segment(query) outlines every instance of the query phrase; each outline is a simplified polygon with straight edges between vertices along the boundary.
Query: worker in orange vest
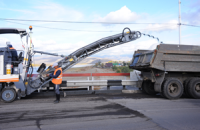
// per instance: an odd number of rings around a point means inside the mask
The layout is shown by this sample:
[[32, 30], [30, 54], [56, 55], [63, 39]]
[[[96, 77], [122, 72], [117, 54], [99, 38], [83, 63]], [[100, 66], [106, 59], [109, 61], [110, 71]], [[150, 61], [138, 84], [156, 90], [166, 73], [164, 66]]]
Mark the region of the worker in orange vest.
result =
[[52, 81], [53, 84], [55, 84], [55, 86], [56, 100], [53, 102], [55, 103], [59, 103], [60, 101], [60, 93], [59, 89], [60, 85], [62, 82], [62, 68], [58, 66], [58, 63], [54, 63], [52, 67], [56, 68], [55, 69], [55, 71], [51, 74], [47, 74], [46, 76], [53, 78]]

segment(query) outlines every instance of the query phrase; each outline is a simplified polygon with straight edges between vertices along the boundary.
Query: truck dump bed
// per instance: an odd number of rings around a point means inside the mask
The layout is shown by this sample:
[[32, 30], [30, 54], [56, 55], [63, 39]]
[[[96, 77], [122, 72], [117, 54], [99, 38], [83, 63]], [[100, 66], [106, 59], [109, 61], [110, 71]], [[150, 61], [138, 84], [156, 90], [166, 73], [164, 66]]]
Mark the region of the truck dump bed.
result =
[[134, 52], [133, 58], [129, 67], [133, 69], [142, 70], [158, 69], [159, 70], [175, 72], [200, 72], [200, 46], [186, 45], [179, 45], [181, 46], [170, 44], [159, 44], [155, 50], [138, 50]]

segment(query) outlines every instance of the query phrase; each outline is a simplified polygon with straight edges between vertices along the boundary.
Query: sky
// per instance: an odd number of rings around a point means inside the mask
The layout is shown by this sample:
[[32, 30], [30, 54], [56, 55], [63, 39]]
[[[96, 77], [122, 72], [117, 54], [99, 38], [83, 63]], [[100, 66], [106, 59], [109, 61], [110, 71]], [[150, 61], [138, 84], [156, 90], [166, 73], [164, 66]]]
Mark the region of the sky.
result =
[[[142, 33], [149, 34], [159, 38], [159, 42], [155, 39], [144, 36], [137, 40], [99, 52], [91, 57], [108, 58], [116, 60], [129, 61], [132, 57], [134, 52], [138, 49], [155, 49], [156, 47], [161, 41], [165, 44], [179, 44], [178, 16], [179, 12], [178, 0], [145, 0], [141, 1], [135, 0], [78, 0], [75, 1], [71, 0], [16, 0], [0, 0], [0, 28], [10, 27], [11, 28], [21, 28], [29, 31], [29, 25], [33, 25], [33, 43], [36, 50], [67, 55], [80, 48], [86, 45], [105, 37], [120, 33], [125, 27], [129, 27], [132, 31], [139, 31]], [[200, 26], [200, 0], [181, 0], [181, 23], [186, 24]], [[200, 27], [187, 26], [181, 25], [181, 44], [196, 45], [200, 45]], [[5, 46], [6, 41], [10, 41], [13, 46], [18, 50], [23, 50], [19, 35], [14, 34], [10, 35], [4, 34], [0, 36], [0, 46]], [[1, 20], [3, 19], [15, 19], [38, 20], [61, 21], [93, 22], [103, 22], [126, 23], [148, 23], [146, 24], [97, 24], [46, 22], [24, 21], [17, 21]], [[37, 61], [49, 61], [53, 62], [58, 58], [56, 57], [40, 55], [36, 54], [34, 59]], [[49, 29], [44, 27], [54, 28], [58, 29]], [[106, 32], [100, 32], [102, 31], [108, 31]]]

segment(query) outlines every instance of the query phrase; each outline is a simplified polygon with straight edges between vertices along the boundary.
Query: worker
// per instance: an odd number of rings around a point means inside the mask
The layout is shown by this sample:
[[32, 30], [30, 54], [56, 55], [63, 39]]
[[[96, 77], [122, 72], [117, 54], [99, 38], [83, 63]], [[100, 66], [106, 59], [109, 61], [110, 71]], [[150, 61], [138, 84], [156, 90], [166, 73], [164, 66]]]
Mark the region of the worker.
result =
[[18, 56], [17, 52], [15, 48], [13, 48], [12, 43], [11, 45], [9, 41], [5, 43], [7, 44], [7, 45], [11, 51], [12, 60], [11, 58], [12, 62], [11, 64], [12, 68], [12, 75], [14, 71], [14, 67], [18, 67], [18, 64], [15, 62], [18, 61]]
[[48, 77], [54, 78], [52, 80], [53, 85], [54, 83], [55, 85], [56, 101], [55, 99], [54, 103], [59, 103], [60, 101], [60, 93], [59, 89], [60, 85], [62, 82], [62, 68], [58, 66], [58, 63], [54, 63], [52, 67], [56, 68], [55, 69], [55, 71], [53, 73], [45, 75]]

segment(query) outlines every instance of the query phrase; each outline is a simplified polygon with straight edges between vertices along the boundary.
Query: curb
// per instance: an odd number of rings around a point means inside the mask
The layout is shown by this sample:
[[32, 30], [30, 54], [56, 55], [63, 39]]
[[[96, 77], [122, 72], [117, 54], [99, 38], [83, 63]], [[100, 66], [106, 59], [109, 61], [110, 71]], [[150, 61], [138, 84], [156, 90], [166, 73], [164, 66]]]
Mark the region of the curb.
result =
[[[97, 91], [93, 90], [80, 90], [76, 91], [65, 91], [67, 97], [68, 95], [70, 96], [75, 95], [79, 96], [77, 95], [90, 95], [95, 94], [93, 95], [98, 94], [128, 94], [143, 93], [139, 90], [95, 90]], [[54, 91], [50, 91], [48, 92], [32, 93], [31, 96], [42, 97], [55, 96], [55, 95]], [[64, 92], [62, 91], [60, 91], [61, 96], [64, 96]]]

